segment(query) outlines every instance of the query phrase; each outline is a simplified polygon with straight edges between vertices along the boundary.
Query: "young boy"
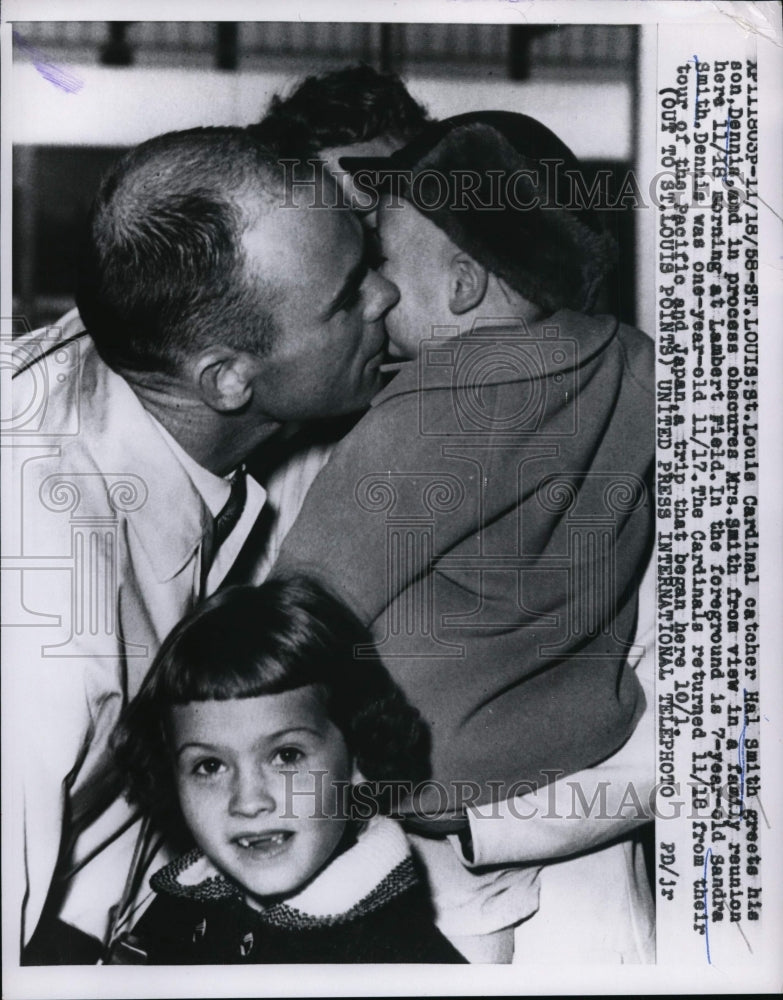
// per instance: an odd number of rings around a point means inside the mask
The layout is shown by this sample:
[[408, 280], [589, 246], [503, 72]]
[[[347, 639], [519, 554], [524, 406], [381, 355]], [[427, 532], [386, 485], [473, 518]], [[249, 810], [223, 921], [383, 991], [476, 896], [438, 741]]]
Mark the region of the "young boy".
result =
[[[588, 315], [611, 263], [611, 244], [590, 211], [573, 204], [573, 180], [579, 161], [548, 129], [524, 115], [482, 111], [431, 124], [415, 140], [386, 160], [342, 161], [365, 191], [377, 170], [397, 183], [378, 213], [386, 276], [400, 287], [400, 303], [386, 317], [392, 353], [404, 362], [317, 478], [279, 555], [279, 568], [306, 570], [331, 585], [371, 628], [386, 665], [431, 727], [434, 787], [405, 809], [430, 834], [449, 833], [467, 805], [500, 801], [606, 759], [629, 738], [645, 702], [628, 661], [636, 624], [638, 583], [651, 545], [652, 511], [647, 488], [653, 464], [652, 341], [611, 317]], [[530, 914], [502, 893], [511, 924]]]

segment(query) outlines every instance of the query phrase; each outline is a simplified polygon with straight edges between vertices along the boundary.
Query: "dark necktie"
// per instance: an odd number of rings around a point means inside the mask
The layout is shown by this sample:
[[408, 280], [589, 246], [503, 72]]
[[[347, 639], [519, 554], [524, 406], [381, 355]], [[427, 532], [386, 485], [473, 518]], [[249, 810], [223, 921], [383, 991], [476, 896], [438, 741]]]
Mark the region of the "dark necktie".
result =
[[247, 486], [246, 471], [244, 466], [240, 466], [236, 471], [231, 481], [230, 495], [224, 506], [215, 518], [213, 536], [213, 557], [236, 526], [244, 510], [247, 497]]
[[202, 561], [202, 594], [204, 589], [209, 572], [217, 552], [236, 526], [242, 515], [247, 497], [246, 471], [244, 465], [236, 470], [232, 479], [229, 498], [214, 520], [211, 538], [205, 540]]
[[242, 547], [236, 559], [220, 585], [219, 590], [230, 586], [250, 584], [253, 580], [256, 566], [266, 551], [275, 523], [276, 515], [271, 503], [267, 502], [261, 510]]

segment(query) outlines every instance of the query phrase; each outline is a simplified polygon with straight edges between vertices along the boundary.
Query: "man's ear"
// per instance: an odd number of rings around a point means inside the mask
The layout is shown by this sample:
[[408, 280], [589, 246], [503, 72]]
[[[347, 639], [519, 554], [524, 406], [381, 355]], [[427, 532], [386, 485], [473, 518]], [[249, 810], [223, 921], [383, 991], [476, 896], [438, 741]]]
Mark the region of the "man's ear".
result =
[[194, 375], [202, 398], [207, 405], [217, 412], [233, 413], [246, 406], [252, 398], [253, 390], [253, 380], [256, 373], [256, 362], [249, 354], [223, 347], [215, 347], [205, 351], [196, 358]]
[[463, 314], [480, 305], [486, 293], [488, 281], [488, 271], [465, 252], [459, 252], [453, 256], [449, 265], [449, 307], [452, 313], [456, 315]]

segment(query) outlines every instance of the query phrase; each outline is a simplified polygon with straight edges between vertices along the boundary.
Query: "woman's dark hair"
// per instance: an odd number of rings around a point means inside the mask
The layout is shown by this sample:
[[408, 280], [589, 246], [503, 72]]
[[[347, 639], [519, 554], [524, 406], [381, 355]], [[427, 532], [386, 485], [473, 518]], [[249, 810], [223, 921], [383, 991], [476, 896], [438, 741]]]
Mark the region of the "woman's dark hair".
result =
[[280, 693], [308, 685], [317, 685], [329, 719], [339, 728], [362, 774], [370, 781], [417, 781], [426, 776], [429, 748], [427, 727], [389, 676], [375, 652], [369, 633], [344, 605], [316, 582], [301, 576], [269, 580], [259, 587], [233, 587], [217, 593], [175, 627], [163, 644], [139, 692], [123, 712], [114, 739], [114, 751], [125, 778], [127, 799], [148, 814], [176, 843], [188, 840], [178, 803], [167, 732], [171, 707], [195, 701], [224, 700]]
[[404, 142], [416, 135], [429, 120], [426, 109], [412, 97], [399, 77], [392, 73], [380, 73], [367, 64], [358, 64], [328, 73], [306, 77], [288, 97], [274, 96], [267, 112], [259, 124], [249, 127], [255, 136], [283, 157], [312, 158], [327, 148], [366, 142], [379, 136], [390, 135]]

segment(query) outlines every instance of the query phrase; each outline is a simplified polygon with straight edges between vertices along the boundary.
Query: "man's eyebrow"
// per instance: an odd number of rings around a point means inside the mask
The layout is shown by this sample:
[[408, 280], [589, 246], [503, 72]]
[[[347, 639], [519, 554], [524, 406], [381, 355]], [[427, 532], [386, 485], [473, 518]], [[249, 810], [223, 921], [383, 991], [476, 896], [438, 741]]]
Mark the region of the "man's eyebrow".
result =
[[361, 257], [348, 274], [343, 284], [324, 312], [324, 319], [327, 320], [333, 317], [339, 309], [357, 293], [369, 269], [370, 264], [366, 240]]

